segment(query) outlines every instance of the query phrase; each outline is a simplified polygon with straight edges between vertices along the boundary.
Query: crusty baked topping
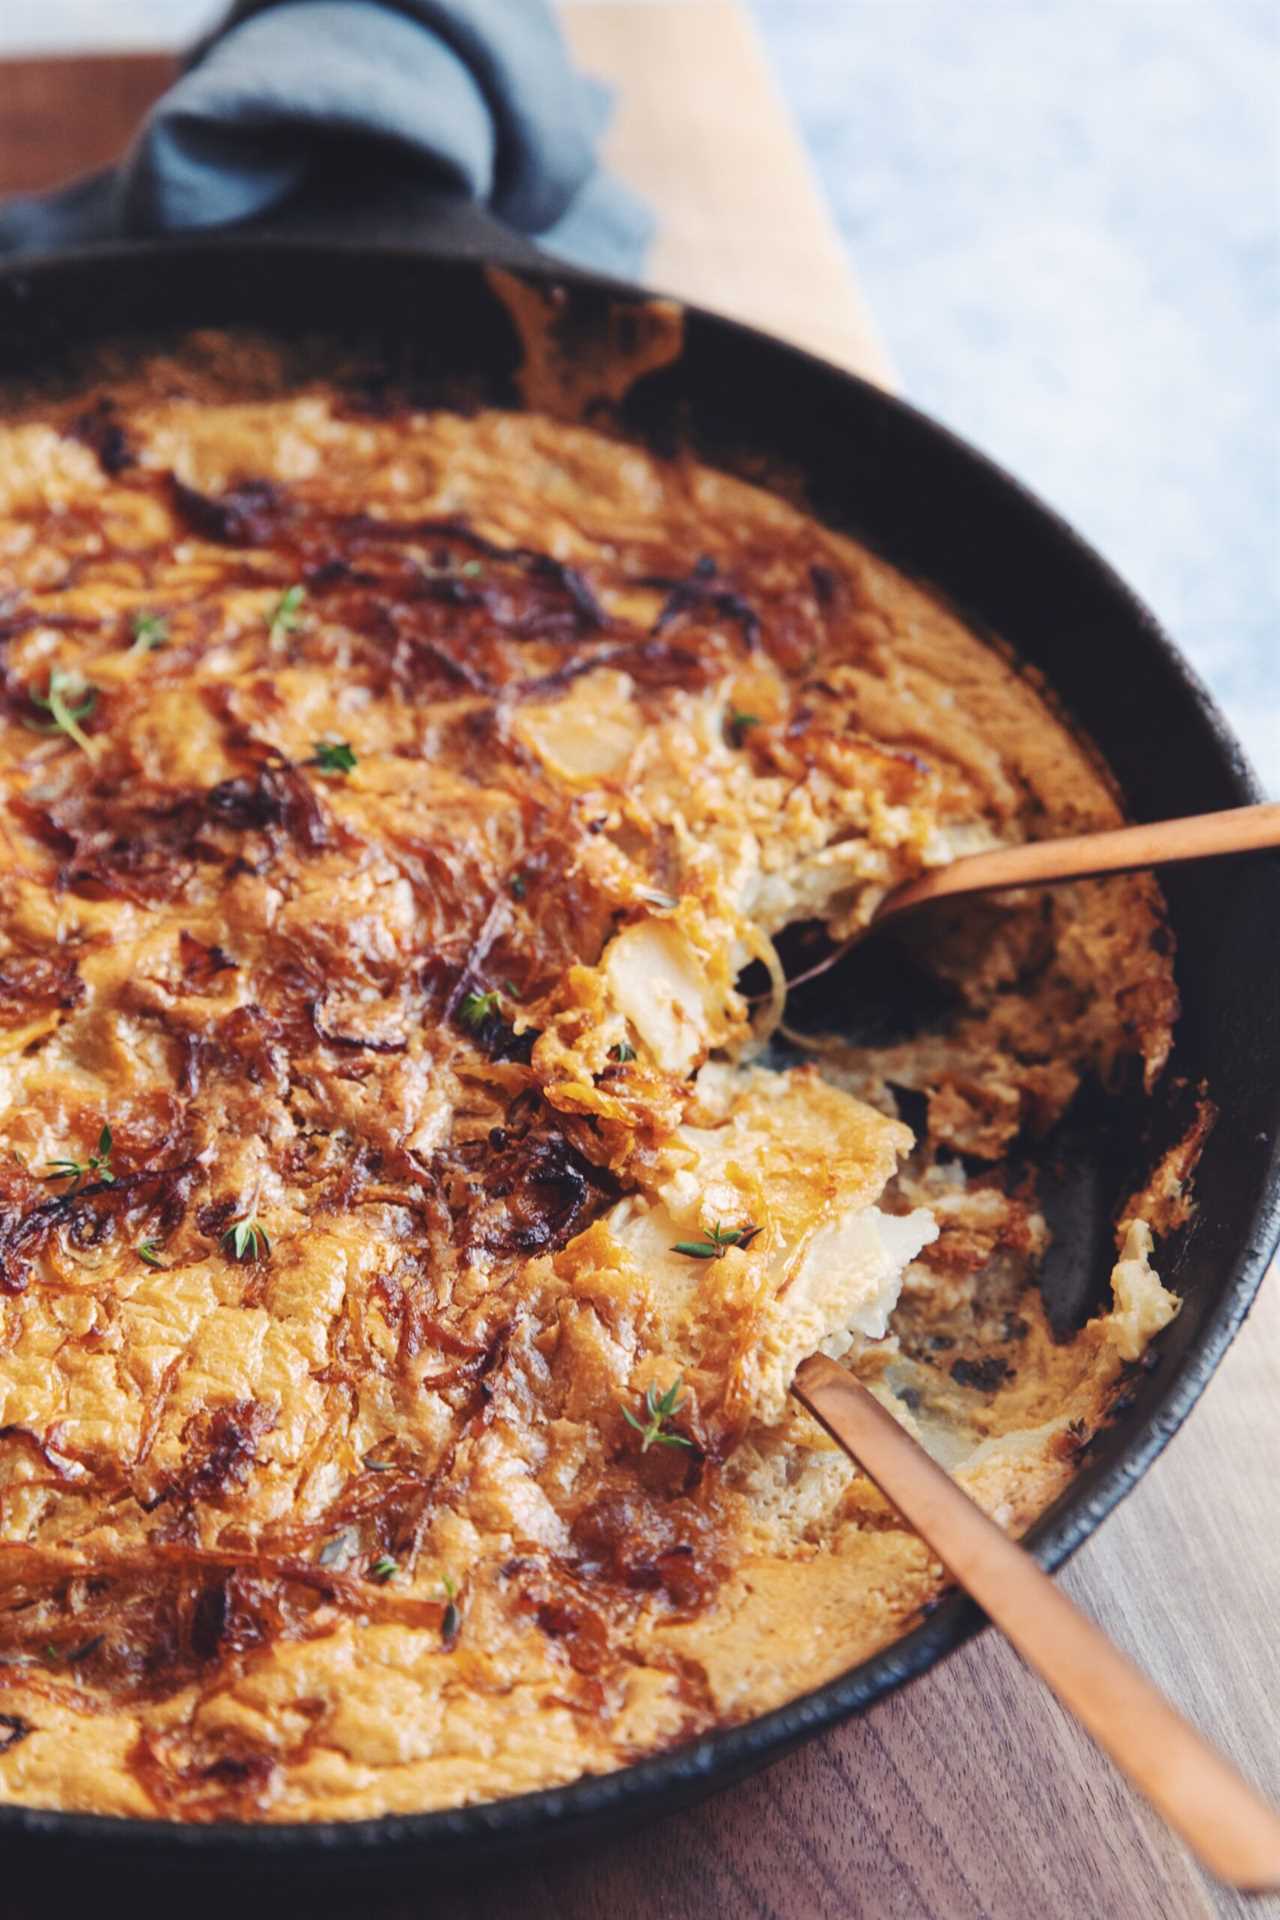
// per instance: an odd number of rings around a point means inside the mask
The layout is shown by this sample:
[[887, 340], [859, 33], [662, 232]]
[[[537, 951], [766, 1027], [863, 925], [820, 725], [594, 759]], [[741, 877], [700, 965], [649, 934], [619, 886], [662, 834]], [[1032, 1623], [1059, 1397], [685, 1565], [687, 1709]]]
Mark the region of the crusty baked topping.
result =
[[[888, 886], [967, 847], [1118, 818], [1107, 780], [1022, 676], [887, 566], [754, 487], [533, 415], [370, 409], [331, 382], [291, 387], [262, 343], [202, 337], [82, 395], [18, 407], [0, 435], [0, 634], [0, 1785], [12, 1799], [186, 1818], [316, 1818], [457, 1803], [613, 1766], [811, 1686], [900, 1630], [937, 1586], [928, 1555], [786, 1397], [795, 1361], [821, 1344], [969, 1444], [980, 1497], [1024, 1525], [1063, 1484], [1065, 1423], [1100, 1419], [1119, 1368], [1171, 1308], [1131, 1236], [1118, 1320], [1054, 1347], [1027, 1284], [1046, 1236], [1032, 1188], [1006, 1179], [1000, 1156], [1053, 1123], [1083, 1077], [1163, 1064], [1175, 1002], [1157, 889], [1135, 878], [994, 906], [930, 957], [958, 1003], [944, 1031], [887, 1053], [834, 1053], [778, 1073], [754, 1065], [779, 938], [858, 925]], [[915, 1151], [892, 1087], [925, 1094], [928, 1137]], [[956, 1149], [991, 1168], [968, 1190]]]

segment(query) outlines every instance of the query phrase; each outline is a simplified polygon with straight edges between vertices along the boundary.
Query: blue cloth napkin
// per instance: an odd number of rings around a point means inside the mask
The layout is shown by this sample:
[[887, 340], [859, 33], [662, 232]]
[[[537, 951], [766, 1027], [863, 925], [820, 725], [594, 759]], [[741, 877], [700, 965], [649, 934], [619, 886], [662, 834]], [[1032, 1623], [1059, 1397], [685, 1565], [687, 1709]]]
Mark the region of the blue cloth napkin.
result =
[[610, 109], [608, 91], [573, 70], [546, 0], [238, 0], [216, 30], [197, 47], [183, 75], [153, 108], [119, 166], [49, 195], [0, 204], [0, 252], [46, 252], [121, 237], [223, 226], [282, 209], [325, 169], [356, 167], [436, 193], [451, 188], [483, 204], [499, 220], [579, 264], [627, 276], [638, 269], [651, 228], [644, 206], [599, 168], [595, 149]]

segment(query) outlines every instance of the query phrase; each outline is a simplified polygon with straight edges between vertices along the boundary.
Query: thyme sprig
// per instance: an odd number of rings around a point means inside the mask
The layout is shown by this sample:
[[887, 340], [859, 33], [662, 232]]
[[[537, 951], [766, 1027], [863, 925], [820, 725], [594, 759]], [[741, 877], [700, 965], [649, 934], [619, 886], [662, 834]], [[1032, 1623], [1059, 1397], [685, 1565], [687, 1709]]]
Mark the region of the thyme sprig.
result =
[[762, 1228], [749, 1223], [745, 1226], [725, 1228], [718, 1223], [699, 1240], [674, 1243], [671, 1250], [693, 1259], [722, 1259], [730, 1246], [745, 1249]]
[[151, 1238], [146, 1238], [138, 1243], [135, 1250], [139, 1258], [148, 1266], [159, 1269], [165, 1269], [166, 1264], [160, 1256], [158, 1242]]
[[477, 1048], [491, 1060], [510, 1060], [528, 1063], [541, 1030], [528, 1024], [517, 1031], [514, 1021], [518, 1016], [515, 1004], [521, 1001], [521, 990], [508, 980], [495, 987], [483, 991], [474, 989], [462, 995], [453, 1009], [452, 1016], [464, 1030], [470, 1033]]
[[277, 602], [270, 618], [269, 627], [269, 639], [275, 645], [288, 635], [301, 629], [305, 622], [304, 605], [306, 594], [305, 586], [295, 584], [287, 589]]
[[358, 763], [357, 757], [348, 741], [319, 740], [314, 743], [313, 754], [306, 764], [315, 767], [320, 771], [345, 775], [355, 769]]
[[629, 1425], [642, 1435], [640, 1453], [647, 1453], [652, 1445], [692, 1447], [693, 1442], [685, 1436], [666, 1430], [666, 1425], [685, 1405], [685, 1397], [682, 1392], [682, 1376], [678, 1376], [665, 1393], [659, 1394], [652, 1384], [645, 1393], [643, 1406], [647, 1419], [641, 1421], [625, 1404], [620, 1405], [623, 1416]]
[[632, 1062], [636, 1059], [636, 1051], [630, 1042], [624, 1040], [610, 1047], [608, 1055], [609, 1059], [619, 1064], [626, 1064]]
[[238, 1262], [254, 1262], [271, 1258], [271, 1247], [268, 1234], [253, 1212], [238, 1221], [233, 1222], [221, 1236], [223, 1246], [231, 1258]]
[[742, 747], [750, 730], [762, 724], [759, 715], [736, 709], [729, 714], [728, 727], [731, 743], [738, 748]]
[[99, 744], [87, 735], [79, 723], [92, 714], [97, 702], [98, 692], [77, 670], [54, 667], [50, 672], [47, 694], [43, 695], [33, 692], [30, 696], [33, 704], [49, 713], [49, 721], [37, 723], [43, 731], [64, 733], [92, 760], [97, 758]]
[[44, 1178], [51, 1181], [64, 1180], [71, 1182], [67, 1192], [74, 1192], [87, 1179], [94, 1179], [106, 1185], [114, 1184], [115, 1177], [111, 1167], [112, 1135], [109, 1124], [103, 1124], [96, 1151], [84, 1162], [69, 1157], [51, 1160]]
[[169, 643], [170, 631], [167, 617], [147, 612], [137, 612], [133, 619], [133, 641], [129, 652], [137, 654], [143, 654], [165, 646]]
[[368, 1572], [368, 1578], [380, 1584], [386, 1584], [399, 1570], [399, 1562], [390, 1555], [383, 1554], [372, 1563]]
[[458, 1008], [458, 1016], [462, 1023], [473, 1031], [477, 1031], [484, 1026], [485, 1022], [500, 1012], [500, 994], [496, 989], [481, 993], [472, 991], [463, 996]]

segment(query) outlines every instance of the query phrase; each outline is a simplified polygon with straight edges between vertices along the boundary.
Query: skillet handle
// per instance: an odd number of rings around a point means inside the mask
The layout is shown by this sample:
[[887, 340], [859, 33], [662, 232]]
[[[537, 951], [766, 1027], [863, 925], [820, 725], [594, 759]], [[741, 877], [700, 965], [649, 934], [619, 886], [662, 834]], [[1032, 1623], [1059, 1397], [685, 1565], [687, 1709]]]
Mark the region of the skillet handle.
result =
[[293, 198], [235, 229], [288, 242], [312, 240], [326, 245], [350, 242], [409, 247], [437, 258], [490, 261], [513, 269], [548, 264], [552, 257], [496, 218], [487, 208], [438, 176], [348, 165], [335, 165], [316, 174]]

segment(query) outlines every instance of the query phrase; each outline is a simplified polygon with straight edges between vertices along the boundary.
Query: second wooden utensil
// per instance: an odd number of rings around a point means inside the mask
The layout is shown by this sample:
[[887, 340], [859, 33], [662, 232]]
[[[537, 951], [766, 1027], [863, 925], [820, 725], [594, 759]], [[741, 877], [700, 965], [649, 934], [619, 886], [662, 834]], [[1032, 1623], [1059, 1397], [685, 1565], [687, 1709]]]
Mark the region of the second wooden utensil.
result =
[[857, 1463], [1132, 1782], [1218, 1878], [1249, 1892], [1280, 1890], [1280, 1818], [1047, 1576], [1029, 1554], [1000, 1530], [874, 1397], [846, 1370], [819, 1353], [800, 1363], [791, 1391]]

